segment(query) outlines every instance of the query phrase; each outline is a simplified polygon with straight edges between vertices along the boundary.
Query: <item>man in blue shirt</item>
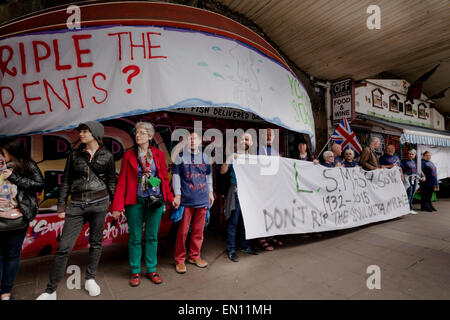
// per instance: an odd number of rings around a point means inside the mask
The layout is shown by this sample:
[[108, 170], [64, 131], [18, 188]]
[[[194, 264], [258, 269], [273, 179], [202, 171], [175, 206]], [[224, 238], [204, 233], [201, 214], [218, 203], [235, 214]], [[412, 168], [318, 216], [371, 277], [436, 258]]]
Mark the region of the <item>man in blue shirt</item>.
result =
[[422, 162], [421, 160], [422, 171], [426, 178], [425, 182], [422, 182], [420, 187], [421, 189], [421, 211], [433, 212], [438, 210], [434, 207], [431, 202], [432, 195], [434, 191], [437, 191], [438, 187], [437, 171], [435, 165], [431, 161], [431, 154], [429, 151], [425, 151], [423, 154]]
[[[407, 192], [411, 213], [412, 214], [417, 214], [417, 212], [413, 210], [412, 204], [414, 195], [417, 189], [417, 181], [420, 180], [421, 182], [425, 181], [425, 177], [418, 177], [417, 172], [416, 161], [414, 160], [416, 156], [416, 149], [410, 149], [407, 154], [407, 159], [403, 159], [401, 162], [401, 168], [402, 168], [405, 180], [407, 183]], [[423, 173], [420, 175], [423, 176]]]
[[394, 167], [395, 166], [400, 166], [400, 161], [399, 157], [395, 154], [395, 147], [393, 144], [389, 144], [386, 148], [386, 152], [384, 155], [380, 157], [379, 161], [382, 168], [387, 168], [389, 169]]
[[179, 154], [179, 158], [175, 162], [172, 172], [173, 185], [175, 194], [174, 207], [178, 208], [180, 205], [184, 207], [183, 217], [178, 228], [175, 247], [175, 253], [176, 271], [184, 274], [187, 270], [185, 265], [186, 253], [186, 249], [185, 244], [189, 229], [192, 219], [192, 226], [190, 242], [190, 252], [188, 262], [202, 268], [206, 267], [208, 264], [205, 260], [201, 259], [200, 252], [203, 241], [203, 235], [205, 220], [208, 208], [212, 206], [214, 200], [211, 171], [211, 167], [205, 154], [199, 150], [202, 141], [200, 137], [196, 132], [192, 132], [189, 139], [190, 147], [187, 151]]

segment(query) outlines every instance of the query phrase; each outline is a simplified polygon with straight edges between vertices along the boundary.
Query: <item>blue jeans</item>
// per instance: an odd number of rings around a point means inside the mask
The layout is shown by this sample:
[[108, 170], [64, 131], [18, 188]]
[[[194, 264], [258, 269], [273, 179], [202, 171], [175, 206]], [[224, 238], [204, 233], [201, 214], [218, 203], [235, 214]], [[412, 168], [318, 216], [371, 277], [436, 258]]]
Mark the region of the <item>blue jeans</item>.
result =
[[0, 232], [0, 277], [1, 283], [0, 294], [10, 293], [19, 270], [20, 258], [21, 251], [23, 242], [28, 228], [28, 226], [19, 230], [5, 231]]
[[235, 209], [232, 213], [228, 221], [227, 229], [226, 242], [226, 249], [229, 256], [236, 251], [236, 239], [237, 227], [240, 226], [239, 228], [240, 240], [240, 244], [242, 249], [246, 249], [250, 247], [250, 240], [245, 240], [245, 229], [243, 220], [239, 201], [238, 196], [236, 191], [235, 194]]
[[[414, 184], [411, 184], [411, 186], [407, 189], [407, 193], [409, 202], [410, 210], [413, 210], [413, 206], [412, 206], [414, 194], [415, 193], [414, 191], [416, 188], [417, 181], [418, 180], [414, 179]], [[409, 182], [411, 183], [411, 181]]]

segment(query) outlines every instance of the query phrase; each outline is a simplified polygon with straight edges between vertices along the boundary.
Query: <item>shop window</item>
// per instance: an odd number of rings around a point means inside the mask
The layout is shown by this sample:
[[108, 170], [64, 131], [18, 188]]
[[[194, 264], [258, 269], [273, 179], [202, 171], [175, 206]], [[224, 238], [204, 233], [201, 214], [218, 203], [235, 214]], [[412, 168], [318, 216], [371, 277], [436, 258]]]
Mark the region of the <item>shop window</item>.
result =
[[426, 107], [424, 103], [420, 103], [418, 107], [418, 118], [426, 120], [427, 118], [426, 111]]
[[382, 109], [383, 108], [382, 99], [383, 94], [382, 90], [377, 88], [377, 89], [372, 90], [372, 103], [373, 107], [380, 108]]
[[392, 112], [398, 113], [399, 111], [399, 98], [397, 94], [394, 94], [390, 96], [389, 101], [389, 110]]
[[404, 109], [405, 115], [409, 116], [413, 116], [413, 106], [410, 102], [406, 101], [405, 104], [405, 111]]

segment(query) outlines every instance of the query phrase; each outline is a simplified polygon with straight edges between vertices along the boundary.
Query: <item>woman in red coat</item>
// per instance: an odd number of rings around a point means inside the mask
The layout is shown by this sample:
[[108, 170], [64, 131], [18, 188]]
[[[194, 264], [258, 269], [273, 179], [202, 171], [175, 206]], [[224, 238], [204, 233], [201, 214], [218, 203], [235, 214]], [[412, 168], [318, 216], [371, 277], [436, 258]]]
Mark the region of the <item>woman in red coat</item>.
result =
[[172, 205], [174, 197], [170, 187], [164, 153], [155, 147], [150, 146], [150, 142], [153, 138], [155, 131], [152, 125], [146, 122], [138, 122], [135, 126], [135, 148], [126, 152], [122, 160], [121, 169], [113, 201], [109, 210], [116, 218], [125, 213], [129, 229], [129, 260], [131, 268], [130, 286], [136, 286], [140, 284], [143, 227], [145, 222], [145, 229], [144, 234], [146, 275], [153, 283], [158, 284], [162, 283], [162, 277], [156, 272], [157, 258], [157, 236], [161, 219], [164, 209], [164, 205]]

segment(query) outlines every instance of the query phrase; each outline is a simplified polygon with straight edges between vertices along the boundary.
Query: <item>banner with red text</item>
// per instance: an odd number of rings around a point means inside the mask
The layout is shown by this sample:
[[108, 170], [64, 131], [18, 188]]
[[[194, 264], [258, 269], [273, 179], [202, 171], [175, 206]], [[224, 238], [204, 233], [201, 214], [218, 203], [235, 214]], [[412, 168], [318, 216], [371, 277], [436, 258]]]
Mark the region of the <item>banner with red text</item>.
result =
[[240, 156], [233, 163], [237, 179], [238, 195], [246, 232], [246, 238], [250, 239], [285, 234], [294, 234], [318, 232], [351, 228], [380, 221], [389, 220], [409, 213], [409, 201], [401, 177], [400, 169], [396, 167], [389, 169], [380, 169], [372, 171], [364, 171], [360, 167], [350, 168], [329, 168], [310, 162], [278, 157], [259, 156], [248, 156], [254, 163]]
[[0, 136], [51, 132], [72, 128], [87, 120], [101, 121], [120, 117], [157, 111], [191, 107], [229, 107], [251, 112], [267, 121], [292, 130], [309, 134], [314, 145], [314, 124], [309, 97], [301, 83], [283, 66], [250, 46], [221, 36], [189, 30], [164, 27], [124, 27], [111, 27], [88, 28], [78, 31], [55, 31], [7, 38], [0, 41]]

